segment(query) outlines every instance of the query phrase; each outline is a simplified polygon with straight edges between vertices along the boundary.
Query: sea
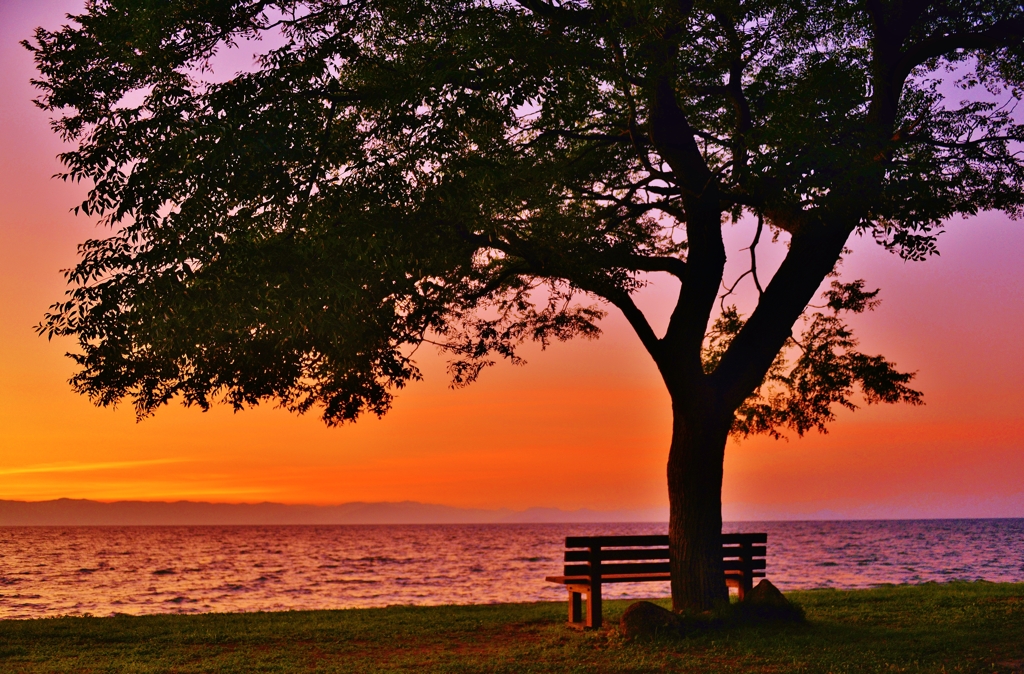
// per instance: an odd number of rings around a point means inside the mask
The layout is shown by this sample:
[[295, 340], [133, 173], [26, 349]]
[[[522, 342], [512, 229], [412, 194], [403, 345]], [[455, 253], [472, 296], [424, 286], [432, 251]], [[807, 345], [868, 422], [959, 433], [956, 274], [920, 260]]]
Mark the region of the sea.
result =
[[[256, 526], [0, 527], [0, 619], [21, 619], [71, 615], [93, 615], [271, 611], [417, 605], [498, 603], [564, 600], [565, 588], [543, 581], [546, 575], [560, 575], [566, 535], [665, 534], [664, 523], [585, 524]], [[818, 588], [862, 588], [891, 584], [961, 581], [1024, 582], [1024, 519], [963, 519], [959, 520], [759, 522], [727, 523], [725, 532], [768, 532], [767, 577], [782, 590]], [[610, 585], [604, 589], [607, 599], [669, 596], [668, 583]]]

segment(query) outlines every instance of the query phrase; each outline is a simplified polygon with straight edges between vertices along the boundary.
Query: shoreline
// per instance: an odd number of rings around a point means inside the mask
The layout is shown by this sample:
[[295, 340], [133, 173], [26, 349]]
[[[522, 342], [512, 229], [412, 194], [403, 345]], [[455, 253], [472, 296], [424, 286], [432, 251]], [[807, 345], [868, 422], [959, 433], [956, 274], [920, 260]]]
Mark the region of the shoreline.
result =
[[742, 671], [762, 672], [817, 671], [983, 671], [1010, 674], [1024, 672], [1024, 583], [954, 582], [899, 585], [861, 590], [808, 590], [786, 594], [806, 610], [807, 623], [727, 625], [688, 636], [627, 643], [615, 628], [630, 599], [605, 602], [606, 629], [582, 632], [565, 625], [565, 602], [423, 606], [276, 612], [222, 613], [0, 620], [0, 673], [96, 671], [183, 672], [275, 672], [303, 670], [362, 673], [406, 671], [430, 672], [600, 672], [604, 673]]
[[[566, 599], [553, 600], [531, 600], [519, 602], [453, 603], [404, 604], [400, 603], [377, 606], [354, 606], [325, 608], [263, 609], [224, 611], [159, 612], [147, 613], [114, 612], [106, 615], [98, 615], [87, 612], [36, 616], [14, 617], [0, 616], [0, 624], [14, 622], [88, 619], [88, 620], [168, 618], [193, 618], [205, 616], [287, 615], [366, 611], [370, 612], [403, 609], [427, 610], [434, 609], [460, 609], [554, 605], [565, 607]], [[847, 588], [820, 587], [784, 590], [783, 595], [794, 598], [800, 604], [800, 597], [822, 593], [857, 594], [879, 590], [935, 587], [1004, 586], [1012, 588], [1019, 587], [1024, 594], [1024, 581], [1017, 582], [992, 581], [984, 579], [967, 580], [954, 578], [947, 581], [928, 580], [917, 583], [877, 583], [867, 587]], [[604, 598], [604, 605], [622, 606], [641, 601], [650, 601], [668, 607], [671, 599], [666, 596], [646, 596], [629, 598]], [[730, 592], [730, 602], [736, 604], [736, 595]]]

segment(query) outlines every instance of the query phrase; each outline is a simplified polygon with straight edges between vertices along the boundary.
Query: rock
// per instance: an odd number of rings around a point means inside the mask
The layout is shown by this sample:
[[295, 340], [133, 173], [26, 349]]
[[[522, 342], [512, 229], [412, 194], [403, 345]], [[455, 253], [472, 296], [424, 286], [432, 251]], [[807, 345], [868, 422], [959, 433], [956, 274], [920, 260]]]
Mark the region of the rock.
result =
[[642, 601], [630, 605], [623, 614], [620, 623], [620, 631], [627, 640], [653, 638], [657, 636], [673, 635], [678, 634], [682, 625], [681, 619], [674, 613], [647, 601]]
[[746, 616], [757, 620], [778, 621], [803, 621], [804, 615], [802, 608], [793, 604], [767, 579], [763, 579], [746, 596], [740, 606]]
[[745, 598], [745, 602], [751, 605], [768, 606], [790, 606], [791, 604], [777, 588], [768, 579], [762, 579], [751, 591]]

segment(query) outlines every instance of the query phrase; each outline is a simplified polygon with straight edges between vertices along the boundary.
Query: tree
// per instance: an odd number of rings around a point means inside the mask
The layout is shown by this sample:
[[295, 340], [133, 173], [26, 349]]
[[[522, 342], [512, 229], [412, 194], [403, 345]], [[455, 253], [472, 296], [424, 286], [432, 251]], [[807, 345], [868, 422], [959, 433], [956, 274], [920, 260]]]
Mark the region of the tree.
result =
[[[944, 220], [993, 208], [1018, 217], [1024, 210], [1023, 128], [1013, 118], [1024, 75], [1024, 7], [1009, 1], [846, 0], [796, 3], [767, 0], [307, 0], [93, 0], [69, 25], [27, 41], [39, 67], [40, 106], [55, 115], [54, 128], [75, 147], [62, 155], [65, 179], [92, 181], [81, 211], [110, 225], [110, 235], [84, 243], [65, 300], [52, 306], [39, 331], [78, 339], [73, 387], [105, 406], [129, 397], [142, 417], [174, 398], [205, 408], [219, 398], [238, 408], [272, 399], [300, 413], [317, 407], [329, 425], [388, 410], [394, 391], [419, 375], [412, 356], [426, 342], [449, 352], [454, 385], [470, 384], [497, 356], [516, 361], [520, 343], [595, 336], [607, 305], [622, 312], [657, 365], [672, 400], [673, 430], [668, 462], [673, 606], [704, 610], [727, 597], [719, 558], [723, 457], [728, 436], [823, 429], [839, 405], [921, 401], [907, 375], [883, 357], [862, 354], [842, 315], [873, 308], [878, 292], [834, 276], [852, 233], [866, 234], [908, 261], [932, 255]], [[748, 276], [760, 299], [746, 318], [725, 301], [723, 227], [741, 221], [755, 227]], [[658, 336], [631, 298], [650, 273], [674, 276], [680, 286], [666, 334]], [[218, 52], [242, 40], [263, 48], [256, 67], [225, 81], [214, 67]], [[757, 276], [756, 249], [769, 234], [787, 245], [785, 260], [770, 279]], [[824, 305], [807, 308], [825, 283]]]

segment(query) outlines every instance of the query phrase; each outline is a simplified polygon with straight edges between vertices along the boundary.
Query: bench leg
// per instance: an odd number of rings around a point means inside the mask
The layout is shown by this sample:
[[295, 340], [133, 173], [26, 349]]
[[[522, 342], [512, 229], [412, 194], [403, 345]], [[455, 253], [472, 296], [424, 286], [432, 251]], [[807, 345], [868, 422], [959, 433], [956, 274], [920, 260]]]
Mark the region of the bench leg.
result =
[[741, 601], [753, 590], [753, 575], [751, 571], [747, 570], [743, 574], [741, 581], [739, 592], [739, 597]]
[[568, 589], [569, 596], [568, 601], [569, 607], [568, 623], [572, 624], [579, 624], [583, 622], [582, 611], [582, 597], [580, 592], [570, 588]]
[[[580, 584], [567, 586], [569, 607], [568, 616], [570, 625], [579, 628], [599, 628], [602, 624], [602, 609], [601, 590], [599, 584], [594, 586]], [[582, 600], [583, 595], [586, 595], [586, 614], [583, 613]]]
[[602, 608], [601, 583], [594, 583], [591, 587], [587, 599], [587, 608], [586, 627], [596, 629], [601, 627], [602, 623]]

